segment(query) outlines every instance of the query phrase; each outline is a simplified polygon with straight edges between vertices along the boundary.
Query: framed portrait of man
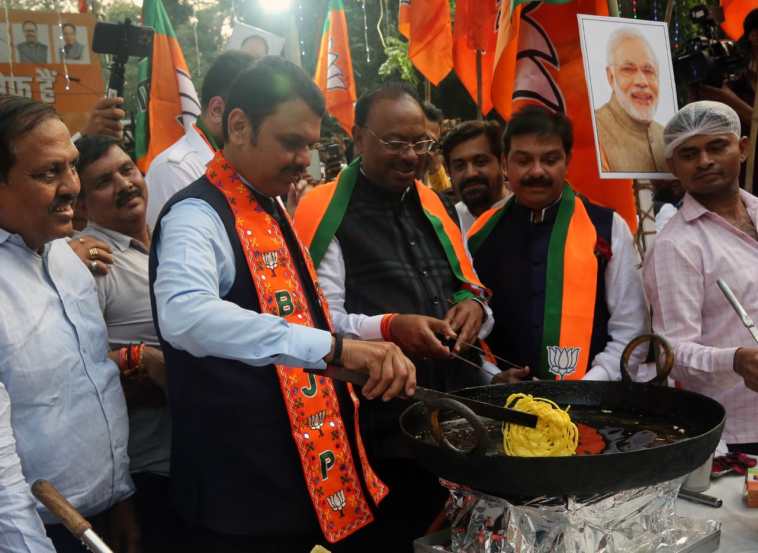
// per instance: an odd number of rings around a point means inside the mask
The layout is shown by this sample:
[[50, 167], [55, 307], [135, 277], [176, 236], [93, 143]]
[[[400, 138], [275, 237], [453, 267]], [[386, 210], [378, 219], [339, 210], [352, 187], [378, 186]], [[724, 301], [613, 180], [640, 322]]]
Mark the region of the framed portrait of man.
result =
[[31, 18], [19, 23], [12, 24], [13, 32], [13, 41], [15, 53], [15, 59], [16, 63], [25, 63], [38, 65], [51, 63], [51, 59], [49, 43], [49, 26], [46, 24], [41, 24]]
[[72, 22], [66, 21], [61, 24], [60, 29], [56, 26], [53, 30], [54, 35], [55, 53], [55, 59], [56, 63], [63, 63], [64, 58], [67, 64], [90, 64], [90, 48], [88, 37], [87, 28], [82, 25], [78, 25]]
[[598, 168], [601, 178], [625, 178], [648, 179], [673, 178], [668, 170], [663, 152], [663, 129], [668, 120], [677, 112], [677, 100], [668, 32], [665, 22], [583, 15], [578, 15], [581, 46], [593, 122]]
[[281, 55], [285, 44], [285, 39], [282, 37], [270, 32], [239, 21], [235, 21], [233, 31], [226, 48], [229, 49], [238, 49], [246, 52], [258, 59], [267, 55]]

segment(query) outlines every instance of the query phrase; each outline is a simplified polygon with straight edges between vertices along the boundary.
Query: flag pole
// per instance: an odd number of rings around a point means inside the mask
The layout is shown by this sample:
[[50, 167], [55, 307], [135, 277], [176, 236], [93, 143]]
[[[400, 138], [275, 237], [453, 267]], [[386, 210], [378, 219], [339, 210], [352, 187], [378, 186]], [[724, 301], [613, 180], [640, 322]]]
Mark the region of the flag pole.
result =
[[482, 52], [479, 48], [476, 51], [476, 68], [477, 90], [477, 119], [482, 121], [483, 117], [482, 80]]
[[[753, 180], [755, 169], [755, 155], [756, 143], [758, 139], [758, 94], [756, 94], [754, 100], [750, 129], [749, 152], [746, 169], [744, 185], [747, 192], [753, 194]], [[754, 86], [758, 85], [758, 80], [757, 80]]]
[[300, 40], [299, 31], [294, 10], [292, 10], [288, 19], [286, 33], [286, 39], [284, 49], [285, 57], [290, 61], [302, 68], [302, 64], [300, 48]]
[[[635, 234], [635, 243], [642, 260], [648, 247], [647, 241], [647, 237], [655, 234], [655, 228], [654, 224], [655, 220], [652, 199], [652, 183], [648, 180], [639, 180], [635, 179], [633, 182], [633, 190], [636, 209], [639, 220], [637, 230]], [[614, 17], [619, 17], [619, 9], [618, 0], [608, 0], [608, 8], [609, 16]], [[668, 0], [669, 4], [667, 11], [672, 5], [674, 0]]]
[[670, 25], [673, 14], [674, 2], [676, 0], [668, 0], [667, 3], [664, 20], [668, 25], [669, 23]]
[[425, 78], [424, 80], [425, 84], [425, 101], [427, 102], [431, 102], [431, 84], [429, 80], [430, 79]]

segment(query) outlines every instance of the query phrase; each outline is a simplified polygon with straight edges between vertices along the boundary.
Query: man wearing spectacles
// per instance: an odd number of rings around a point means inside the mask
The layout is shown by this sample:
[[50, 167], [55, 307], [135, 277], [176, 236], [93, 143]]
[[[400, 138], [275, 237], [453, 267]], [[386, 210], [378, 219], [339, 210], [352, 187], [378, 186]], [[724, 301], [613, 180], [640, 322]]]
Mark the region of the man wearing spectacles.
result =
[[[397, 343], [415, 362], [419, 384], [445, 391], [484, 382], [479, 355], [466, 350], [492, 323], [484, 288], [479, 282], [465, 248], [454, 207], [417, 179], [418, 170], [435, 143], [427, 135], [426, 119], [416, 92], [405, 85], [390, 83], [363, 96], [357, 101], [353, 137], [358, 158], [345, 168], [335, 182], [319, 186], [303, 198], [296, 212], [295, 223], [299, 235], [310, 248], [337, 332], [367, 340], [383, 338]], [[362, 402], [360, 419], [368, 451], [380, 478], [393, 490], [380, 507], [382, 521], [388, 524], [383, 539], [394, 539], [392, 551], [406, 550], [414, 536], [420, 536], [441, 508], [445, 495], [436, 478], [416, 465], [407, 455], [397, 420], [406, 403], [397, 401], [387, 404]], [[451, 357], [465, 355], [475, 366]]]
[[663, 153], [663, 126], [654, 120], [659, 100], [659, 64], [651, 46], [640, 32], [630, 27], [621, 27], [612, 33], [608, 41], [606, 74], [612, 93], [610, 100], [595, 112], [602, 170], [613, 172], [668, 172]]

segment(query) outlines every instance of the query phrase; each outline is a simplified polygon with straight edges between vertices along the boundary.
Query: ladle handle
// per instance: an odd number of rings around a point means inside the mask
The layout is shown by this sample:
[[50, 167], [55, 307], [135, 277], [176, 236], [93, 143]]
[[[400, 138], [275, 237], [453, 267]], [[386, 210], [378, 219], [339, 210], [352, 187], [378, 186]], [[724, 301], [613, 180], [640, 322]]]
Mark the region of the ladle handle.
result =
[[[443, 397], [424, 402], [427, 413], [427, 420], [433, 437], [438, 444], [451, 450], [458, 454], [483, 453], [489, 448], [488, 432], [481, 420], [469, 407], [454, 399]], [[450, 442], [444, 432], [439, 419], [439, 413], [443, 409], [452, 411], [466, 420], [473, 429], [473, 444], [468, 447], [460, 448]]]
[[87, 530], [91, 530], [91, 525], [60, 493], [51, 483], [46, 480], [38, 480], [33, 483], [31, 489], [33, 494], [76, 538], [81, 539], [84, 534]]
[[657, 345], [663, 350], [661, 354], [656, 355], [656, 377], [649, 381], [650, 384], [665, 384], [673, 367], [674, 361], [674, 355], [673, 350], [667, 340], [661, 336], [656, 334], [645, 334], [637, 337], [629, 342], [622, 353], [620, 361], [620, 367], [622, 382], [628, 383], [632, 382], [628, 367], [629, 360], [634, 351], [642, 344], [646, 342], [651, 342], [654, 346]]

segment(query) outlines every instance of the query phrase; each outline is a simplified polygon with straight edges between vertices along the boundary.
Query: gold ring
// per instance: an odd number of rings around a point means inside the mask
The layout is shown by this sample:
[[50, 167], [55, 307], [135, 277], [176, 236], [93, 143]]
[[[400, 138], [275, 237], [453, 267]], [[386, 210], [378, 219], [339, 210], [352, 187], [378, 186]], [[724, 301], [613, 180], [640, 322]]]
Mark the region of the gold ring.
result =
[[89, 255], [91, 259], [96, 259], [98, 256], [98, 252], [97, 248], [91, 248], [89, 251]]
[[77, 240], [79, 240], [79, 242], [83, 244], [84, 242], [85, 244], [85, 239], [82, 237], [81, 237]]

